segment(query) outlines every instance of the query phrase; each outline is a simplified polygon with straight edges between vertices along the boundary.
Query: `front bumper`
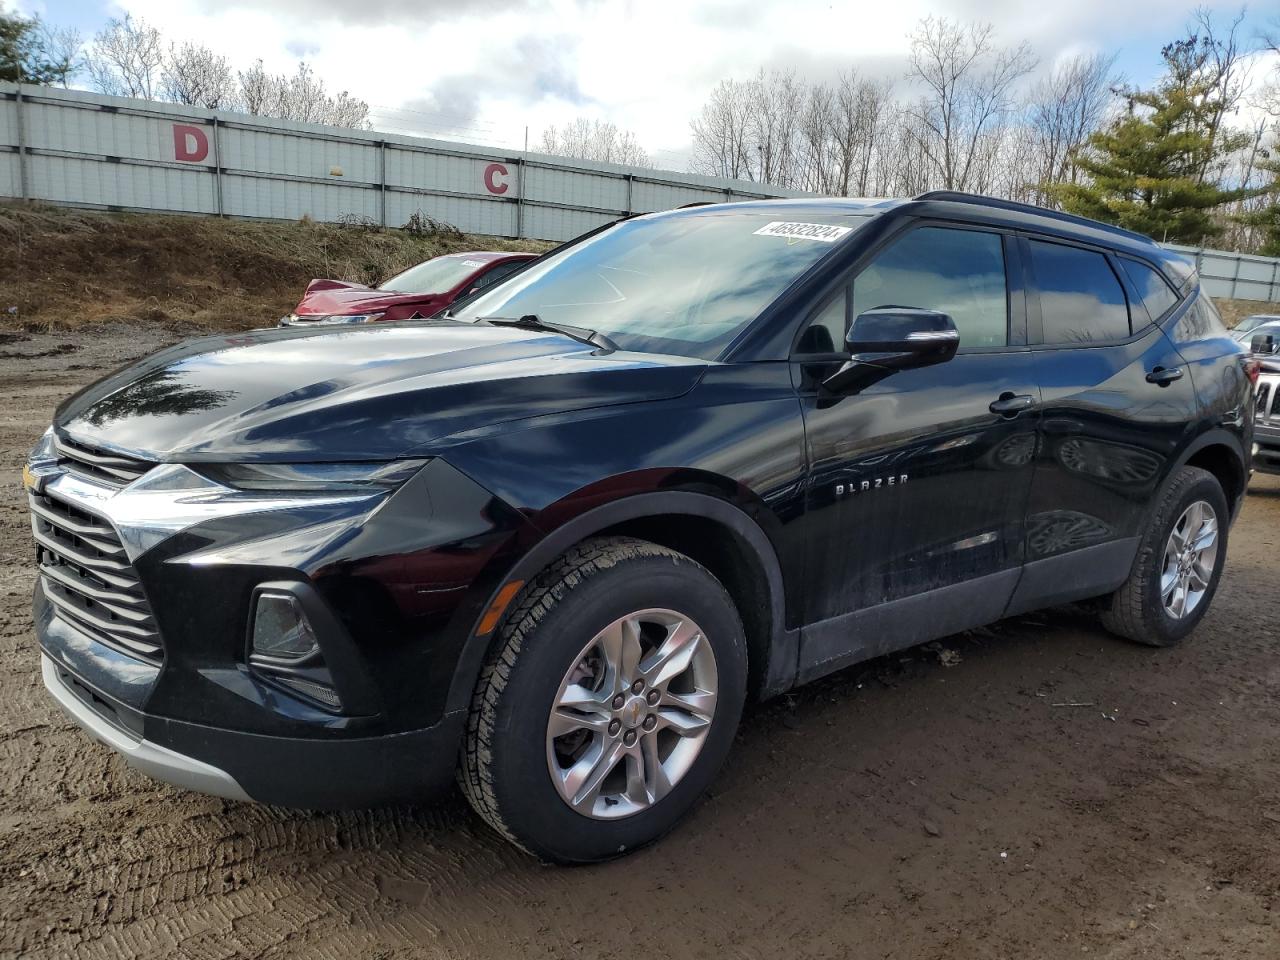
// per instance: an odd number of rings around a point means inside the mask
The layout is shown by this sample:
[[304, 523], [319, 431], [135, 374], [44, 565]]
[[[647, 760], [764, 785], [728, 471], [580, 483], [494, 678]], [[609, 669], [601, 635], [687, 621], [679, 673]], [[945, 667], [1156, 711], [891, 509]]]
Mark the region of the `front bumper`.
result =
[[48, 655], [41, 654], [42, 679], [46, 688], [64, 710], [93, 737], [120, 753], [131, 766], [152, 777], [184, 788], [236, 800], [250, 800], [249, 796], [234, 778], [223, 770], [145, 739], [137, 738], [121, 727], [110, 722], [100, 710], [119, 709], [64, 669], [60, 669]]
[[115, 699], [53, 659], [46, 651], [40, 658], [45, 687], [65, 711], [92, 736], [121, 754], [128, 764], [153, 778], [183, 788], [230, 799], [306, 809], [343, 809], [431, 799], [446, 790], [452, 778], [465, 716], [449, 715], [432, 728], [404, 733], [348, 739], [277, 737], [187, 723], [144, 714]]
[[1280, 474], [1280, 428], [1260, 423], [1255, 423], [1254, 435], [1253, 468], [1256, 472], [1272, 474]]

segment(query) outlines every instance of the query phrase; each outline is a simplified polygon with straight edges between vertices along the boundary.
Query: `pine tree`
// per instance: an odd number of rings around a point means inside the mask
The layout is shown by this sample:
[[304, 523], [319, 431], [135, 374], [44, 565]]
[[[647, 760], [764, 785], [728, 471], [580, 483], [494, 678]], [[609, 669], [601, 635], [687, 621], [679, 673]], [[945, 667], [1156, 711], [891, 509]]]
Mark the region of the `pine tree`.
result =
[[38, 19], [27, 19], [0, 9], [0, 81], [5, 81], [46, 85], [66, 81], [76, 68], [76, 49], [78, 42], [73, 31], [46, 31]]
[[1263, 236], [1261, 244], [1257, 252], [1266, 256], [1280, 256], [1280, 159], [1273, 158], [1259, 164], [1259, 168], [1270, 173], [1272, 177], [1271, 183], [1263, 191], [1268, 201], [1265, 205], [1244, 215], [1240, 218], [1243, 223], [1261, 228]]
[[1211, 176], [1223, 158], [1243, 145], [1240, 136], [1216, 129], [1215, 84], [1203, 76], [1203, 60], [1195, 36], [1168, 46], [1161, 52], [1168, 70], [1152, 91], [1126, 90], [1127, 111], [1104, 130], [1091, 135], [1076, 164], [1087, 175], [1083, 183], [1053, 183], [1045, 186], [1065, 210], [1147, 234], [1160, 241], [1198, 244], [1222, 231], [1212, 214], [1216, 207], [1249, 195], [1249, 190], [1226, 188]]

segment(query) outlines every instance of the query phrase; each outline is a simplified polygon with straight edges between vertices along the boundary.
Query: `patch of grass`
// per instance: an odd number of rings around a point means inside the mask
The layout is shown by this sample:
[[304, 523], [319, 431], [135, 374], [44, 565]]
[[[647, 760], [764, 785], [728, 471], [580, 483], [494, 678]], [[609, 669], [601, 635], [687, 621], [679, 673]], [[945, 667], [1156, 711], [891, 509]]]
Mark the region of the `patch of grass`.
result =
[[1228, 328], [1234, 327], [1245, 317], [1256, 314], [1280, 314], [1280, 303], [1250, 300], [1235, 300], [1223, 298], [1214, 298], [1214, 302]]
[[293, 308], [310, 278], [323, 277], [374, 285], [416, 263], [441, 254], [471, 250], [544, 250], [546, 243], [464, 235], [450, 229], [386, 230], [361, 223], [263, 222], [163, 214], [105, 213], [20, 204], [0, 204], [0, 328], [33, 331], [73, 330], [104, 322], [140, 322], [193, 333], [246, 329], [272, 324]]

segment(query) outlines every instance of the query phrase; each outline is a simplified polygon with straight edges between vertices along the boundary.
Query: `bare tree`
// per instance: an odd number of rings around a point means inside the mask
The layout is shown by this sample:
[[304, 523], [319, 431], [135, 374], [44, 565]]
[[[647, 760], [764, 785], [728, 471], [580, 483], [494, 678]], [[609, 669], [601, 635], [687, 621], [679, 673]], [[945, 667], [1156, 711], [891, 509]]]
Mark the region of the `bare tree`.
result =
[[559, 156], [642, 167], [652, 167], [652, 161], [633, 132], [621, 129], [614, 123], [579, 117], [561, 127], [551, 125], [543, 131], [539, 148], [542, 152]]
[[692, 121], [693, 151], [692, 166], [695, 172], [733, 179], [752, 179], [754, 173], [747, 148], [750, 106], [747, 85], [731, 79], [719, 83], [697, 117]]
[[[1205, 98], [1212, 104], [1209, 119], [1209, 134], [1215, 142], [1221, 135], [1225, 118], [1237, 110], [1249, 85], [1253, 51], [1239, 34], [1248, 11], [1242, 7], [1223, 32], [1215, 23], [1211, 9], [1202, 7], [1197, 9], [1193, 22], [1188, 26], [1188, 35], [1199, 80], [1205, 85]], [[1208, 158], [1199, 170], [1199, 181], [1203, 181], [1210, 172]]]
[[262, 116], [278, 116], [281, 108], [279, 84], [276, 77], [267, 71], [263, 61], [259, 58], [247, 70], [237, 71], [238, 99], [238, 107], [245, 113]]
[[891, 81], [862, 78], [851, 69], [840, 77], [835, 96], [837, 116], [835, 134], [835, 160], [837, 172], [832, 184], [832, 192], [842, 195], [870, 196], [882, 189], [873, 166], [876, 142], [886, 134], [898, 111]]
[[174, 102], [214, 109], [231, 107], [237, 85], [228, 59], [205, 46], [185, 41], [181, 46], [171, 45], [161, 72], [161, 92], [165, 98]]
[[924, 88], [924, 95], [907, 109], [918, 122], [916, 144], [928, 160], [941, 187], [959, 190], [971, 189], [984, 172], [978, 161], [990, 147], [990, 137], [1012, 110], [1014, 86], [1035, 68], [1036, 59], [1025, 42], [1010, 48], [996, 46], [994, 28], [988, 24], [960, 24], [941, 18], [927, 17], [911, 37], [910, 70], [908, 76]]
[[293, 76], [269, 73], [260, 59], [248, 69], [237, 73], [236, 107], [248, 114], [358, 129], [368, 128], [368, 104], [344, 91], [330, 95], [323, 82], [306, 62], [300, 63]]
[[164, 58], [162, 39], [158, 30], [126, 13], [123, 19], [111, 19], [105, 28], [96, 35], [85, 59], [85, 66], [93, 87], [102, 93], [154, 100]]
[[798, 79], [794, 70], [767, 73], [762, 69], [748, 81], [725, 80], [716, 88], [710, 101], [691, 125], [694, 141], [694, 170], [710, 174], [757, 181], [785, 187], [794, 187], [804, 181], [804, 171], [802, 117], [814, 92]]
[[57, 81], [65, 88], [69, 87], [71, 78], [80, 71], [83, 65], [84, 44], [82, 36], [78, 30], [68, 27], [53, 27], [42, 21], [39, 25], [39, 44], [51, 72]]
[[1050, 74], [1037, 83], [1029, 96], [1027, 117], [1030, 154], [1024, 167], [1026, 199], [1039, 203], [1051, 203], [1051, 196], [1039, 186], [1052, 182], [1076, 182], [1078, 175], [1075, 158], [1090, 134], [1102, 127], [1116, 101], [1114, 90], [1123, 82], [1114, 72], [1115, 55], [1092, 54], [1074, 56], [1057, 64]]
[[757, 156], [755, 180], [787, 187], [794, 187], [798, 185], [799, 151], [799, 120], [805, 98], [805, 92], [794, 70], [778, 71], [767, 74], [762, 69], [753, 82], [754, 108], [752, 112], [751, 136]]

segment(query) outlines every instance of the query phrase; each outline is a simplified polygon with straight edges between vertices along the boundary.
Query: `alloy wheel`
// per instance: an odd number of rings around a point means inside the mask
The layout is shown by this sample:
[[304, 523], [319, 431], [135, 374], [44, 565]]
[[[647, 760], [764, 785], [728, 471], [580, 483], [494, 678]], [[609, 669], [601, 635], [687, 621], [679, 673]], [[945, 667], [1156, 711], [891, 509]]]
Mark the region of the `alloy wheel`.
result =
[[583, 648], [562, 680], [551, 709], [546, 732], [547, 761], [552, 780], [564, 801], [576, 812], [595, 819], [614, 819], [634, 815], [657, 803], [678, 784], [693, 765], [711, 729], [717, 698], [717, 671], [714, 653], [701, 628], [689, 617], [669, 609], [647, 609], [623, 616], [606, 627]]
[[1173, 619], [1181, 619], [1191, 614], [1199, 605], [1208, 591], [1217, 558], [1218, 518], [1212, 506], [1204, 501], [1196, 501], [1187, 507], [1173, 527], [1166, 545], [1160, 584], [1162, 602], [1166, 613]]

